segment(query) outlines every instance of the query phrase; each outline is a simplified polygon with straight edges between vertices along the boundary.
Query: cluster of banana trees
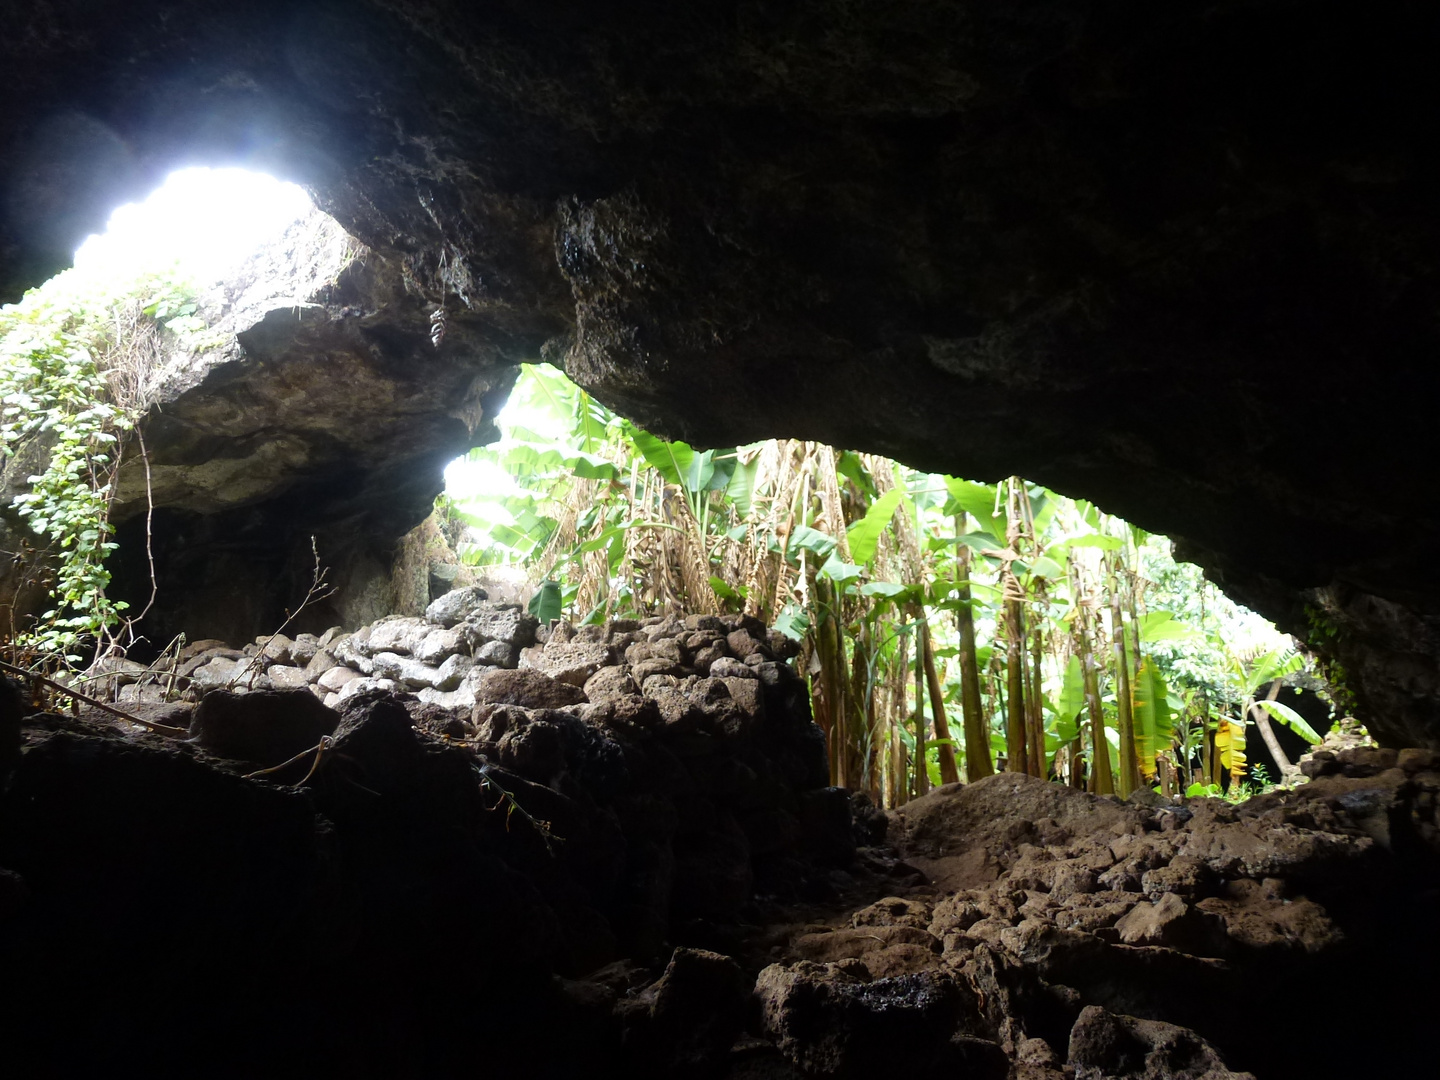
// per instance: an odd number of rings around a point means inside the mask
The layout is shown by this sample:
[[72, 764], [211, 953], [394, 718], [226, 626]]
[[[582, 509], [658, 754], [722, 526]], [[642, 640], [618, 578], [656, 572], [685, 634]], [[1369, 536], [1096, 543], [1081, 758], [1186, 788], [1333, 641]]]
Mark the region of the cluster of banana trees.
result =
[[800, 642], [802, 670], [810, 677], [815, 718], [830, 739], [832, 780], [894, 806], [932, 786], [1009, 769], [1123, 797], [1142, 784], [1169, 791], [1212, 790], [1245, 780], [1244, 732], [1253, 724], [1273, 745], [1272, 720], [1319, 741], [1305, 721], [1266, 692], [1302, 663], [1292, 650], [1276, 648], [1248, 654], [1224, 640], [1221, 621], [1201, 611], [1200, 627], [1175, 615], [1194, 599], [1195, 578], [1178, 593], [1157, 581], [1156, 564], [1174, 567], [1158, 538], [1018, 477], [989, 485], [906, 469], [887, 459], [790, 439], [705, 451], [655, 437], [607, 411], [552, 368], [528, 367], [512, 397], [513, 406], [502, 443], [472, 451], [467, 465], [507, 476], [502, 495], [454, 498], [449, 506], [481, 538], [464, 555], [474, 562], [522, 562], [550, 586], [536, 600], [581, 622], [657, 613], [746, 611]]

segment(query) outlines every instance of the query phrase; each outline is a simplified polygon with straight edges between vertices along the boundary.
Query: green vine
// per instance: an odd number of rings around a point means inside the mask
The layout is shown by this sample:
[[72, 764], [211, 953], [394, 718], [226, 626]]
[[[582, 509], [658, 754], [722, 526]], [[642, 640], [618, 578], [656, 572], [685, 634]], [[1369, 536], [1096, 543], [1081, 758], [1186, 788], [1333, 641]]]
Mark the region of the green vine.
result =
[[105, 596], [111, 578], [104, 562], [115, 549], [109, 512], [122, 438], [149, 404], [147, 387], [163, 354], [163, 329], [194, 346], [206, 326], [196, 315], [193, 284], [177, 273], [146, 275], [126, 281], [101, 281], [72, 270], [27, 293], [22, 302], [0, 308], [0, 453], [9, 472], [32, 454], [45, 465], [32, 475], [6, 477], [11, 491], [22, 481], [27, 486], [10, 503], [49, 558], [51, 607], [13, 642], [23, 652], [74, 664], [79, 650], [116, 628], [127, 605]]
[[1336, 657], [1341, 637], [1340, 629], [1326, 612], [1314, 605], [1308, 604], [1304, 608], [1307, 621], [1306, 644], [1315, 656], [1317, 669], [1328, 686], [1328, 693], [1338, 713], [1343, 716], [1355, 712], [1358, 706], [1355, 696], [1348, 684], [1349, 674]]

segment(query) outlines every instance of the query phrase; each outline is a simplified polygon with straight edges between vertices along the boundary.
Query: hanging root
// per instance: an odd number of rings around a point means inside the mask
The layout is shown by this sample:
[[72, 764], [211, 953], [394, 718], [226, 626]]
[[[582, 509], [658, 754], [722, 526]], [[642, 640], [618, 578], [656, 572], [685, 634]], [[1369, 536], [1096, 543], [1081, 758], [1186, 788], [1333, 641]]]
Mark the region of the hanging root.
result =
[[314, 759], [304, 778], [292, 785], [296, 787], [303, 786], [315, 774], [326, 751], [330, 748], [331, 740], [330, 736], [324, 736], [316, 745], [300, 752], [284, 762], [274, 766], [258, 770], [244, 775], [243, 778], [250, 779], [280, 772], [314, 754]]
[[473, 762], [472, 767], [480, 780], [482, 787], [499, 795], [497, 802], [491, 809], [497, 809], [502, 803], [507, 804], [505, 814], [507, 832], [511, 815], [516, 813], [534, 828], [544, 844], [548, 853], [554, 854], [552, 841], [560, 839], [551, 832], [550, 823], [537, 819], [521, 807], [513, 793], [505, 788], [489, 775], [488, 766]]
[[312, 582], [307, 593], [293, 613], [287, 609], [285, 621], [260, 645], [258, 653], [230, 682], [231, 689], [244, 678], [247, 689], [253, 689], [256, 678], [263, 673], [265, 651], [273, 640], [282, 633], [311, 604], [328, 597], [336, 591], [336, 587], [327, 580], [328, 568], [321, 565], [316, 538], [312, 535], [310, 539], [313, 561]]

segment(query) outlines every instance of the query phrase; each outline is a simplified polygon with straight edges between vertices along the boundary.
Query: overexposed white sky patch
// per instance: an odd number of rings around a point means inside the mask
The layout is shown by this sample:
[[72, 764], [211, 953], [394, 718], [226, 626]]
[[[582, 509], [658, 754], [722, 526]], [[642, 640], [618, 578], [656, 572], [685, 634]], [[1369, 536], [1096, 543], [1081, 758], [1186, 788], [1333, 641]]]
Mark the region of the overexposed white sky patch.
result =
[[105, 233], [92, 235], [76, 250], [75, 267], [94, 273], [123, 272], [166, 267], [177, 261], [203, 285], [219, 280], [225, 272], [275, 238], [313, 208], [309, 195], [299, 186], [244, 169], [195, 167], [176, 171], [143, 202], [123, 205], [112, 214]]
[[512, 475], [499, 465], [486, 461], [475, 461], [462, 457], [451, 462], [445, 469], [446, 491], [452, 498], [502, 498], [520, 494], [523, 490]]
[[[562, 441], [570, 434], [573, 422], [560, 408], [545, 398], [543, 385], [539, 382], [522, 376], [495, 421], [505, 437], [519, 428], [521, 433], [514, 436], [522, 441], [529, 437], [523, 432], [532, 432], [547, 440]], [[463, 457], [450, 462], [445, 471], [447, 494], [456, 499], [499, 499], [521, 494], [525, 489], [501, 466], [491, 461], [476, 461]]]

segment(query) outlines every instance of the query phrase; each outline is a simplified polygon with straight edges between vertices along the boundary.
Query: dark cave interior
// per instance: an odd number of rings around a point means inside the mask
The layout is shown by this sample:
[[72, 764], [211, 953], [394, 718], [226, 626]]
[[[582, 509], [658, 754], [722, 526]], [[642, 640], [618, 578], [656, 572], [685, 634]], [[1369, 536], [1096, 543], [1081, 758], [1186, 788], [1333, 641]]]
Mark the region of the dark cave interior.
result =
[[[255, 497], [198, 511], [183, 486], [161, 512], [160, 544], [195, 566], [177, 623], [222, 606], [265, 629], [274, 617], [276, 579], [304, 578], [312, 534], [348, 545], [344, 570], [357, 583], [429, 509], [444, 461], [483, 438], [520, 362], [551, 359], [603, 402], [655, 431], [703, 445], [789, 435], [882, 453], [919, 467], [986, 479], [1019, 473], [1167, 535], [1219, 585], [1336, 664], [1375, 736], [1388, 748], [1440, 749], [1440, 505], [1426, 496], [1440, 433], [1432, 418], [1440, 303], [1435, 10], [1422, 2], [1157, 4], [1047, 0], [1000, 6], [937, 0], [659, 3], [649, 0], [88, 3], [43, 0], [11, 15], [0, 58], [0, 299], [10, 301], [61, 268], [110, 211], [183, 163], [243, 163], [298, 182], [374, 255], [333, 300], [363, 318], [318, 317], [284, 341], [253, 335], [255, 356], [297, 347], [338, 358], [309, 391], [333, 412], [328, 427], [292, 422], [262, 378], [234, 392], [304, 449]], [[397, 810], [379, 814], [339, 772], [320, 793], [263, 789], [184, 754], [57, 728], [5, 795], [0, 865], [23, 866], [52, 906], [5, 945], [28, 978], [27, 1075], [68, 1074], [61, 1006], [87, 1018], [76, 1061], [104, 1046], [176, 1069], [229, 1043], [237, 1056], [208, 1072], [442, 1076], [473, 1066], [469, 1028], [483, 1018], [492, 1066], [538, 1076], [581, 1068], [589, 1046], [628, 1046], [614, 1061], [642, 1075], [682, 1074], [719, 1044], [674, 1035], [706, 1026], [650, 985], [644, 1022], [592, 1007], [641, 983], [555, 987], [554, 911], [599, 911], [608, 833], [559, 870], [489, 820], [477, 854], [445, 822], [479, 820], [456, 756], [408, 737], [385, 704], [371, 702], [341, 729]], [[1325, 905], [1347, 936], [1341, 953], [1258, 952], [1229, 969], [1155, 953], [1116, 962], [1114, 978], [1194, 988], [1151, 1011], [1219, 1039], [1213, 1001], [1276, 962], [1276, 982], [1245, 991], [1250, 1008], [1276, 1010], [1222, 1048], [1261, 1077], [1405, 1068], [1428, 1001], [1420, 960], [1436, 955], [1434, 908], [1433, 787], [1365, 788], [1376, 771], [1347, 763], [1328, 808], [1270, 807], [1267, 827], [1384, 837], [1385, 855], [1308, 854], [1272, 879]], [[200, 451], [241, 459], [257, 428], [228, 423], [225, 390], [171, 409], [155, 434], [155, 462], [184, 468]], [[1358, 1011], [1353, 1039], [1276, 1049], [1265, 1036], [1313, 1016], [1325, 982]], [[1044, 1078], [1045, 1062], [990, 1064], [970, 1038], [1003, 1042], [1005, 1018], [915, 1060]], [[600, 792], [602, 769], [565, 798], [614, 816], [631, 846], [660, 843]], [[987, 976], [1037, 1034], [1050, 1007], [998, 966]], [[1059, 983], [1090, 954], [1039, 938], [1027, 956]], [[691, 959], [667, 973], [725, 999], [728, 970]], [[885, 1040], [907, 1038], [937, 991], [916, 984]], [[663, 940], [737, 953], [715, 921]], [[811, 1074], [862, 1074], [874, 1064], [861, 1051], [804, 1065]], [[879, 899], [894, 860], [827, 900]], [[431, 357], [425, 331], [436, 303], [450, 315], [447, 346]], [[628, 750], [627, 768], [663, 770], [665, 752]], [[1124, 993], [1089, 985], [1085, 998], [1123, 1011]], [[535, 1046], [558, 1023], [572, 1024], [571, 1047]], [[1159, 836], [1163, 813], [1122, 827]], [[74, 859], [36, 853], [40, 843], [68, 844]], [[1153, 1075], [1132, 1062], [1103, 1075]], [[656, 800], [679, 798], [651, 775]], [[177, 877], [177, 852], [199, 861]]]

